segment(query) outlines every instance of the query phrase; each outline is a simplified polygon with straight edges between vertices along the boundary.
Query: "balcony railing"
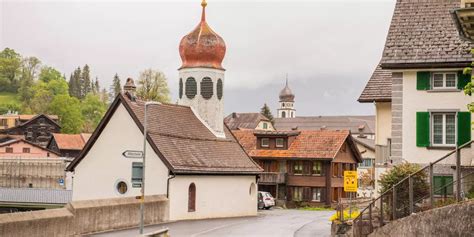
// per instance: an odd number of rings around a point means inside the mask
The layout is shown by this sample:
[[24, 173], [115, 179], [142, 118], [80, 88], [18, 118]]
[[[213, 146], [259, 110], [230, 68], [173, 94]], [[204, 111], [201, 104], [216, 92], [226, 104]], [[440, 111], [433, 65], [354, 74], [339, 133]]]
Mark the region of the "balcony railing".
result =
[[259, 183], [276, 184], [285, 183], [286, 181], [286, 173], [274, 172], [263, 172], [265, 173], [261, 173], [260, 176]]

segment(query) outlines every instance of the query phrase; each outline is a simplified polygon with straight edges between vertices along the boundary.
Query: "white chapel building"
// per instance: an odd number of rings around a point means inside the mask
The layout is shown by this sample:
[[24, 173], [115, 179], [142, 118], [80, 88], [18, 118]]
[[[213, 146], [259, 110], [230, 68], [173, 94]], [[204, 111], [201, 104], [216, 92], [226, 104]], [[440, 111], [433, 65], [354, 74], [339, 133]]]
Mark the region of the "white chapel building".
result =
[[[246, 153], [223, 122], [224, 100], [223, 88], [224, 84], [224, 70], [221, 64], [225, 56], [226, 48], [224, 40], [208, 26], [205, 17], [206, 2], [202, 2], [202, 18], [198, 26], [181, 40], [179, 47], [182, 65], [179, 69], [179, 104], [161, 104], [148, 106], [147, 125], [148, 130], [145, 178], [146, 182], [146, 195], [163, 195], [169, 197], [169, 220], [177, 220], [257, 215], [257, 176], [262, 170]], [[142, 159], [125, 158], [122, 153], [127, 150], [143, 150], [143, 139], [145, 102], [135, 96], [135, 86], [132, 79], [128, 79], [123, 94], [118, 95], [79, 156], [66, 168], [73, 173], [73, 200], [84, 200], [140, 196], [143, 168]]]

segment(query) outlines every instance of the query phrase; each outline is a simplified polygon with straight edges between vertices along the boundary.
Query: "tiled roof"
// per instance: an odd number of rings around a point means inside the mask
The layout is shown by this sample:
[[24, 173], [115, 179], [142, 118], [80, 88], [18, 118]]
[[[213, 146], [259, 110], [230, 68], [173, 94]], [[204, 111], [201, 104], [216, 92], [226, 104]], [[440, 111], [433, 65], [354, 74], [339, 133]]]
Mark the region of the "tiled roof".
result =
[[364, 138], [358, 137], [353, 137], [353, 138], [355, 142], [360, 144], [367, 148], [372, 150], [375, 151], [375, 140], [371, 139]]
[[255, 129], [258, 125], [260, 121], [270, 121], [270, 120], [260, 113], [233, 113], [229, 115], [224, 119], [225, 124], [232, 130], [243, 129]]
[[345, 131], [319, 130], [320, 131], [312, 130], [303, 130], [293, 141], [287, 149], [256, 149], [256, 137], [252, 130], [234, 130], [233, 133], [250, 156], [262, 158], [266, 157], [279, 158], [303, 158], [326, 159], [333, 159], [347, 138], [351, 139], [349, 131], [345, 130]]
[[375, 116], [309, 116], [307, 117], [285, 118], [275, 118], [274, 125], [277, 130], [291, 130], [296, 128], [299, 130], [319, 130], [323, 129], [332, 130], [350, 130], [354, 134], [359, 134], [359, 128], [362, 128], [362, 132], [365, 134], [375, 134]]
[[30, 145], [42, 150], [58, 155], [60, 155], [58, 152], [54, 151], [42, 146], [32, 142], [25, 139], [21, 136], [2, 136], [1, 135], [2, 139], [0, 139], [0, 147], [2, 147], [10, 145], [16, 143], [22, 142]]
[[[33, 114], [34, 115], [28, 114], [21, 114], [19, 115], [18, 116], [19, 120], [23, 121], [25, 120], [29, 120], [39, 115]], [[59, 119], [57, 115], [45, 115], [49, 118], [53, 120], [57, 120], [56, 121]]]
[[450, 14], [450, 10], [460, 7], [460, 0], [397, 0], [391, 23], [386, 41], [381, 63], [383, 68], [402, 68], [431, 67], [437, 64], [442, 65], [456, 64], [457, 65], [468, 65], [472, 60], [470, 52], [472, 45], [466, 41], [460, 39], [454, 22]]
[[53, 133], [53, 137], [55, 140], [57, 145], [60, 150], [82, 150], [84, 146], [88, 140], [90, 136], [90, 134], [83, 133], [79, 134], [67, 134]]
[[[149, 136], [148, 140], [155, 151], [172, 172], [177, 173], [205, 173], [257, 174], [263, 170], [248, 156], [226, 127], [225, 132], [226, 138], [218, 138], [208, 129], [194, 113], [190, 107], [171, 104], [161, 104], [159, 105], [151, 105], [148, 109], [149, 114], [148, 121], [148, 128]], [[121, 103], [125, 105], [125, 107], [138, 125], [140, 129], [143, 129], [144, 114], [144, 102], [139, 100], [134, 102], [129, 99], [127, 95], [119, 95], [114, 103], [109, 110], [104, 121], [108, 116], [112, 116], [112, 110]], [[68, 168], [68, 170], [72, 170], [84, 157], [97, 138], [101, 130], [105, 124], [101, 124], [96, 130], [81, 154], [74, 160]]]
[[0, 202], [26, 203], [49, 204], [66, 204], [72, 200], [72, 190], [52, 189], [26, 188], [6, 188], [0, 187]]
[[392, 74], [390, 70], [384, 70], [378, 65], [360, 96], [358, 100], [360, 102], [391, 102], [392, 79], [391, 78]]

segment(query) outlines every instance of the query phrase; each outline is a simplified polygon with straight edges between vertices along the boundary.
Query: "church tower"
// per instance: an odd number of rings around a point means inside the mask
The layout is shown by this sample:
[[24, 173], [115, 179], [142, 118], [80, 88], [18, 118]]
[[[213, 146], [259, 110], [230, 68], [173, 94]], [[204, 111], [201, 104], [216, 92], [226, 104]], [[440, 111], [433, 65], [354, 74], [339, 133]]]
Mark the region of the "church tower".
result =
[[217, 137], [225, 137], [223, 120], [224, 106], [223, 85], [224, 87], [224, 74], [225, 70], [221, 64], [224, 58], [226, 50], [226, 46], [224, 40], [210, 28], [206, 21], [205, 10], [207, 3], [203, 0], [201, 4], [202, 8], [201, 20], [198, 26], [191, 32], [182, 38], [179, 47], [179, 51], [182, 61], [182, 66], [178, 69], [179, 73], [179, 97], [178, 104], [189, 106], [195, 111], [214, 133]]
[[294, 100], [295, 96], [292, 92], [288, 85], [288, 78], [286, 78], [286, 84], [285, 86], [281, 91], [279, 95], [279, 99], [280, 107], [277, 111], [278, 115], [278, 118], [295, 118], [296, 116], [296, 111], [294, 108]]

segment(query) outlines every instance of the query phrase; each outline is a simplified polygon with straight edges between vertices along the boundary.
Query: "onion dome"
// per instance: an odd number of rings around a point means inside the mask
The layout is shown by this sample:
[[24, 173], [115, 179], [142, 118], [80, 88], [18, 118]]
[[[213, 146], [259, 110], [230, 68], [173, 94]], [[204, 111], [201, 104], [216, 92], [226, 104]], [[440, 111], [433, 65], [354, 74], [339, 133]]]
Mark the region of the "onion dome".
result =
[[224, 40], [210, 28], [205, 19], [205, 8], [207, 4], [205, 0], [201, 2], [202, 8], [202, 12], [201, 21], [197, 27], [190, 33], [183, 37], [180, 43], [179, 48], [180, 55], [182, 60], [182, 64], [181, 68], [188, 68], [201, 67], [223, 69], [221, 64], [225, 56], [226, 48]]
[[288, 85], [288, 79], [286, 80], [286, 84], [285, 86], [281, 91], [279, 95], [280, 101], [283, 102], [294, 102], [295, 95], [292, 92]]

